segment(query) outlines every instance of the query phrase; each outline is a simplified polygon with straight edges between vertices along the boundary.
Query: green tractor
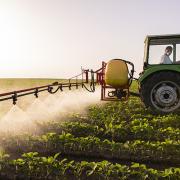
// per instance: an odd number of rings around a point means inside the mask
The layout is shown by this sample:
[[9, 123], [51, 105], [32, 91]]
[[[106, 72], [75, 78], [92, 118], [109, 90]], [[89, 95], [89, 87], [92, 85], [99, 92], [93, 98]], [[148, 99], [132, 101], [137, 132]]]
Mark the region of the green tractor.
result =
[[[175, 112], [180, 110], [180, 35], [161, 35], [159, 36], [147, 36], [145, 40], [144, 63], [143, 71], [140, 75], [139, 80], [138, 78], [139, 84], [139, 88], [141, 100], [143, 101], [146, 107], [150, 108], [153, 112], [168, 113]], [[171, 63], [164, 62], [161, 58], [168, 47], [173, 51], [169, 54], [168, 58], [171, 59]]]

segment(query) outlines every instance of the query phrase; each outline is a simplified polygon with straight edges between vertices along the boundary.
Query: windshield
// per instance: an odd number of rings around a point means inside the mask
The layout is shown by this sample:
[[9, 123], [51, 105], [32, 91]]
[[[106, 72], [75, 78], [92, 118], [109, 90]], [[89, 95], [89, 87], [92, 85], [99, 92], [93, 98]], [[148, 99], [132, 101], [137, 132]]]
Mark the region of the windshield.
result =
[[[164, 45], [150, 45], [149, 48], [149, 58], [148, 60], [149, 64], [172, 64], [173, 62], [173, 48], [172, 44], [168, 44]], [[171, 50], [169, 51], [168, 52], [168, 47]]]
[[180, 64], [180, 38], [177, 34], [177, 36], [166, 36], [164, 37], [160, 36], [150, 37], [150, 36], [146, 38], [145, 42], [147, 46], [147, 50], [145, 47], [145, 62], [151, 65], [156, 64]]

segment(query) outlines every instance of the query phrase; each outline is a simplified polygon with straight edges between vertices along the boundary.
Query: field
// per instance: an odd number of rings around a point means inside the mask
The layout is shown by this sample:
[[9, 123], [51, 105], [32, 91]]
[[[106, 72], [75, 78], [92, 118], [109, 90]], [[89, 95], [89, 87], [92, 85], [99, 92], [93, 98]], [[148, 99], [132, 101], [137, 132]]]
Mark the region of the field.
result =
[[[39, 134], [28, 134], [25, 132], [21, 134], [15, 135], [8, 134], [0, 136], [0, 146], [2, 150], [0, 157], [0, 179], [73, 179], [89, 179], [95, 180], [108, 179], [112, 180], [121, 179], [128, 179], [132, 180], [145, 179], [168, 179], [176, 180], [180, 179], [180, 115], [176, 114], [163, 115], [155, 115], [145, 108], [138, 97], [130, 97], [129, 101], [125, 102], [111, 102], [99, 104], [91, 104], [86, 111], [86, 113], [75, 113], [63, 118], [63, 120], [60, 119], [38, 122], [38, 126], [41, 130]], [[25, 79], [26, 84], [21, 82], [19, 85], [10, 80], [8, 85], [4, 86], [4, 90], [13, 87], [22, 87], [37, 84], [50, 82], [52, 80], [35, 81], [29, 80], [29, 84]], [[132, 90], [137, 92], [137, 84], [133, 82]], [[7, 109], [10, 106], [6, 106], [3, 115]], [[1, 80], [0, 84], [3, 84]]]

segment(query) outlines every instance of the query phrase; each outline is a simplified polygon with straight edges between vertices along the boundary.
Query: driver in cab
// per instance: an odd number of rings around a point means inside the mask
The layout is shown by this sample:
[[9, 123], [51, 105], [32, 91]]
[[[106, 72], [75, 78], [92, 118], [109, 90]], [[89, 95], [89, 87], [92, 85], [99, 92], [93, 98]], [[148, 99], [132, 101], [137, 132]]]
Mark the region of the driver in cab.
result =
[[171, 46], [167, 46], [165, 50], [165, 52], [163, 56], [162, 55], [160, 63], [163, 64], [172, 64], [173, 63], [169, 56], [173, 53], [172, 52], [173, 48]]

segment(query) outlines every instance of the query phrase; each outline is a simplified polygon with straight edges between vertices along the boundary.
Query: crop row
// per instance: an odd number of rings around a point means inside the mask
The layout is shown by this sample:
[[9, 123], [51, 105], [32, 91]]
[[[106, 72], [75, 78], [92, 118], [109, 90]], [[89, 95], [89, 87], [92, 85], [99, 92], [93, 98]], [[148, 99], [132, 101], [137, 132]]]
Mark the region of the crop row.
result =
[[60, 152], [64, 154], [83, 156], [90, 157], [99, 157], [109, 159], [115, 159], [135, 161], [142, 161], [167, 162], [180, 163], [180, 142], [178, 141], [167, 140], [163, 142], [155, 141], [157, 142], [152, 142], [146, 141], [148, 142], [138, 140], [132, 141], [128, 141], [124, 143], [117, 143], [113, 141], [105, 140], [101, 141], [99, 138], [91, 136], [85, 137], [75, 137], [68, 133], [59, 135], [55, 133], [49, 133], [39, 137], [30, 137], [29, 141], [20, 142], [15, 141], [7, 142], [3, 144], [4, 149], [9, 153], [11, 152], [20, 153], [32, 151], [36, 151], [42, 154], [50, 154]]
[[176, 140], [180, 139], [180, 131], [177, 127], [177, 129], [171, 127], [165, 128], [160, 128], [158, 129], [152, 126], [147, 123], [140, 123], [125, 125], [122, 123], [118, 125], [106, 124], [107, 125], [103, 128], [102, 128], [96, 125], [86, 124], [88, 123], [70, 122], [69, 122], [58, 126], [60, 127], [58, 128], [67, 133], [70, 133], [78, 137], [82, 136], [85, 137], [90, 135], [91, 136], [95, 136], [100, 138], [101, 139], [110, 139], [117, 142], [124, 142], [128, 140], [135, 140], [140, 139], [138, 140], [153, 141], [164, 141], [165, 139], [169, 139]]
[[8, 157], [1, 159], [0, 164], [1, 169], [0, 174], [0, 178], [5, 179], [50, 179], [72, 179], [76, 180], [81, 179], [88, 179], [92, 180], [97, 179], [122, 179], [126, 180], [141, 179], [153, 180], [158, 179], [162, 179], [175, 180], [179, 178], [180, 174], [180, 168], [170, 168], [163, 170], [158, 170], [146, 167], [145, 165], [137, 163], [133, 163], [129, 166], [115, 163], [115, 164], [111, 163], [107, 161], [93, 162], [82, 161], [80, 162], [70, 161], [66, 159], [60, 159], [59, 154], [55, 154], [54, 156], [44, 157], [38, 156], [38, 152], [28, 152], [30, 153], [23, 154], [21, 158], [14, 160], [9, 160]]
[[134, 109], [137, 109], [140, 105], [138, 104], [140, 104], [139, 100], [136, 100], [132, 98], [130, 98], [128, 102], [123, 102], [119, 103], [119, 102], [108, 103], [103, 106], [94, 106], [90, 107], [88, 114], [88, 122], [95, 125], [102, 126], [108, 122], [110, 123], [110, 121], [113, 125], [120, 124], [123, 120], [127, 123], [131, 123], [131, 121], [135, 120], [139, 120], [144, 123], [147, 122], [151, 125], [156, 127], [159, 128], [163, 128], [172, 127], [176, 128], [180, 127], [179, 115], [177, 114], [171, 114], [163, 116], [157, 115], [152, 115], [151, 113], [145, 112], [147, 113], [142, 113], [143, 109], [142, 107], [138, 114], [138, 112], [134, 112]]
[[51, 132], [63, 133], [61, 132], [64, 131], [68, 134], [68, 132], [76, 136], [87, 136], [89, 135], [96, 136], [102, 139], [109, 139], [113, 140], [117, 142], [123, 142], [129, 140], [135, 140], [137, 139], [151, 141], [164, 141], [165, 139], [169, 139], [176, 140], [180, 139], [180, 129], [178, 128], [171, 127], [167, 126], [169, 125], [168, 123], [166, 127], [164, 127], [165, 125], [161, 127], [158, 121], [154, 119], [150, 121], [146, 119], [135, 119], [131, 121], [128, 124], [126, 121], [122, 121], [118, 123], [119, 124], [109, 121], [107, 121], [100, 125], [92, 124], [88, 122], [84, 118], [82, 121], [78, 121], [77, 119], [70, 122], [63, 123], [57, 122], [52, 122], [52, 121], [44, 123], [39, 123], [39, 125], [44, 133]]

